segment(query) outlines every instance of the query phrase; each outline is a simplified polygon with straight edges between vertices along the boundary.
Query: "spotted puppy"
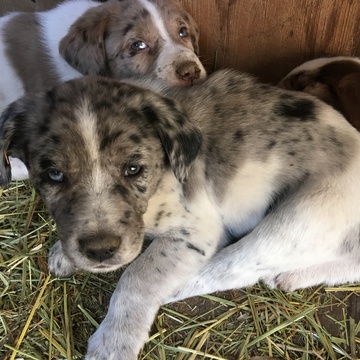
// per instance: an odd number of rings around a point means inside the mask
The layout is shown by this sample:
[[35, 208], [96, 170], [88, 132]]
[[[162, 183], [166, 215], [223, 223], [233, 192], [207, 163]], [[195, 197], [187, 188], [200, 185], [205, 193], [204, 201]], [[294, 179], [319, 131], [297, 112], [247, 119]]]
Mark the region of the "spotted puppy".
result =
[[[248, 75], [226, 70], [215, 73], [203, 83], [190, 88], [165, 91], [167, 98], [136, 86], [104, 78], [89, 77], [70, 81], [42, 95], [25, 97], [11, 105], [1, 116], [0, 159], [1, 185], [7, 185], [11, 176], [7, 155], [17, 156], [27, 165], [32, 183], [45, 202], [56, 223], [60, 240], [51, 251], [48, 267], [58, 276], [68, 275], [79, 269], [95, 272], [112, 271], [132, 261], [122, 276], [112, 297], [106, 317], [89, 341], [87, 359], [118, 359], [135, 360], [148, 335], [149, 330], [160, 305], [172, 300], [215, 291], [249, 286], [262, 279], [272, 286], [279, 286], [288, 290], [324, 282], [332, 285], [360, 279], [360, 188], [360, 134], [334, 109], [313, 97], [257, 83]], [[144, 236], [152, 239], [150, 246], [139, 256]]]
[[[67, 80], [79, 77], [86, 74], [101, 75], [122, 79], [138, 75], [153, 75], [169, 84], [178, 85], [186, 85], [191, 84], [205, 77], [206, 73], [198, 57], [198, 28], [191, 16], [174, 0], [135, 0], [109, 1], [102, 4], [96, 1], [84, 0], [72, 0], [63, 3], [49, 11], [34, 13], [12, 13], [0, 18], [0, 66], [2, 70], [0, 81], [0, 112], [11, 102], [17, 99], [25, 93], [41, 91]], [[28, 177], [27, 172], [18, 160], [12, 160], [14, 164], [13, 176], [14, 180]]]
[[326, 102], [342, 113], [352, 125], [360, 131], [360, 58], [343, 56], [323, 58], [308, 61], [299, 66], [294, 69], [280, 82], [280, 86], [287, 89], [306, 92], [315, 96]]

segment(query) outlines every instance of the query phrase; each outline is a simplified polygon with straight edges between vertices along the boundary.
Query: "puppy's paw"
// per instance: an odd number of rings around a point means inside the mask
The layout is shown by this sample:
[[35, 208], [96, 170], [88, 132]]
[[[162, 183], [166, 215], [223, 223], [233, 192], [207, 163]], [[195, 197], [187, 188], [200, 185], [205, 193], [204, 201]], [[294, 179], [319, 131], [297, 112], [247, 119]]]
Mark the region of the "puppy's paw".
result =
[[69, 258], [64, 254], [60, 240], [58, 240], [49, 251], [48, 265], [50, 272], [54, 274], [57, 277], [67, 277], [76, 273], [77, 269]]
[[278, 274], [274, 280], [274, 284], [277, 289], [287, 292], [292, 292], [302, 287], [301, 282], [301, 278], [300, 273], [296, 272], [286, 272], [284, 273]]
[[108, 321], [106, 317], [95, 333], [89, 338], [88, 348], [85, 360], [137, 360], [137, 354], [134, 350], [135, 346], [131, 346], [132, 343], [131, 338], [131, 332], [124, 334], [118, 324], [113, 321]]
[[276, 281], [277, 277], [269, 276], [265, 276], [267, 277], [263, 277], [262, 276], [261, 281], [265, 284], [270, 288], [273, 289], [277, 289], [277, 285]]

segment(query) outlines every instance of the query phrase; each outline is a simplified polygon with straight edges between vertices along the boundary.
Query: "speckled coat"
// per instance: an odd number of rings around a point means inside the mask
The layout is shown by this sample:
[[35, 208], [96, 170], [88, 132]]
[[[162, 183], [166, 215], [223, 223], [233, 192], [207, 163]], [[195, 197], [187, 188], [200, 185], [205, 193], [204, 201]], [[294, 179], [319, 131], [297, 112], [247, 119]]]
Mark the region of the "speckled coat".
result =
[[[136, 359], [160, 305], [172, 300], [210, 292], [248, 286], [261, 279], [273, 286], [288, 290], [324, 282], [332, 285], [360, 279], [360, 250], [359, 233], [360, 211], [360, 135], [336, 110], [309, 95], [284, 90], [258, 83], [250, 76], [225, 69], [216, 73], [203, 83], [186, 89], [162, 90], [164, 97], [150, 91], [116, 81], [90, 77], [71, 81], [45, 94], [26, 97], [11, 105], [1, 117], [0, 138], [0, 177], [2, 184], [8, 183], [11, 175], [7, 155], [17, 156], [27, 165], [31, 180], [56, 221], [60, 241], [53, 246], [49, 261], [50, 270], [59, 276], [71, 274], [78, 268], [95, 272], [112, 271], [132, 261], [122, 276], [112, 297], [107, 315], [89, 342], [87, 359]], [[152, 239], [150, 246], [140, 255], [144, 235]]]

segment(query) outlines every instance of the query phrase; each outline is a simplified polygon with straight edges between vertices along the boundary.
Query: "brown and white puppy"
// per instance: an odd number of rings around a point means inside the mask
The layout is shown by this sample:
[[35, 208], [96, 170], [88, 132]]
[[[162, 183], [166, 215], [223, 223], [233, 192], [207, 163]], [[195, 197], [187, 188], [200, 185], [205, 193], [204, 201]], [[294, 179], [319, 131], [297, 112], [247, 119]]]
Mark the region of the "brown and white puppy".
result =
[[[38, 92], [67, 80], [90, 74], [95, 75], [103, 75], [119, 79], [129, 78], [135, 75], [152, 75], [170, 85], [186, 85], [191, 84], [205, 77], [206, 73], [198, 57], [198, 28], [191, 16], [174, 0], [134, 0], [110, 1], [103, 3], [87, 0], [71, 0], [63, 3], [49, 11], [34, 13], [12, 13], [0, 18], [0, 65], [2, 73], [0, 79], [0, 112], [7, 105], [24, 94]], [[13, 159], [13, 179], [27, 178], [27, 170]]]
[[[0, 186], [9, 183], [11, 169], [4, 154], [17, 156], [27, 164], [32, 183], [44, 200], [56, 223], [60, 239], [52, 249], [48, 267], [58, 276], [71, 274], [77, 268], [95, 272], [104, 272], [114, 270], [132, 261], [123, 274], [112, 297], [107, 315], [89, 342], [87, 360], [136, 360], [160, 305], [169, 300], [253, 285], [260, 279], [287, 290], [323, 283], [332, 285], [360, 280], [360, 186], [360, 135], [339, 112], [313, 96], [257, 83], [252, 77], [233, 71], [218, 71], [201, 84], [164, 91], [167, 97], [111, 79], [88, 77], [72, 80], [42, 95], [27, 96], [9, 106], [0, 119]], [[153, 241], [139, 256], [145, 234]]]
[[306, 92], [315, 96], [329, 104], [342, 113], [346, 118], [356, 129], [360, 131], [360, 59], [355, 57], [337, 56], [339, 57], [321, 58], [306, 62], [292, 70], [280, 83], [280, 87], [287, 89]]

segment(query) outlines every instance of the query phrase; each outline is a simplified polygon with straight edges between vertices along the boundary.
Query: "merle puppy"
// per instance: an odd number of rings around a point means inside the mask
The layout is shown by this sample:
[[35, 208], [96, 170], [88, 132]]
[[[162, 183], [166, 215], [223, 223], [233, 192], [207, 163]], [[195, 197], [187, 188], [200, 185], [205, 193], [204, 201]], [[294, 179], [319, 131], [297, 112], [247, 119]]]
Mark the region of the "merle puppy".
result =
[[[73, 80], [39, 96], [27, 96], [9, 106], [0, 119], [0, 179], [3, 186], [12, 178], [8, 155], [19, 157], [27, 166], [31, 180], [55, 219], [60, 239], [52, 249], [49, 261], [50, 269], [58, 276], [68, 275], [79, 269], [95, 272], [112, 271], [132, 261], [122, 276], [112, 297], [107, 315], [89, 342], [87, 359], [107, 360], [114, 359], [135, 360], [148, 335], [149, 330], [159, 306], [165, 302], [200, 294], [252, 285], [261, 278], [270, 285], [289, 290], [324, 282], [332, 285], [360, 279], [360, 244], [359, 240], [360, 210], [360, 134], [334, 109], [313, 97], [257, 83], [251, 76], [233, 71], [219, 71], [202, 84], [178, 90], [162, 90], [166, 97], [130, 84], [93, 77]], [[145, 234], [153, 239], [151, 245], [139, 256]], [[234, 238], [242, 240], [230, 244]]]

